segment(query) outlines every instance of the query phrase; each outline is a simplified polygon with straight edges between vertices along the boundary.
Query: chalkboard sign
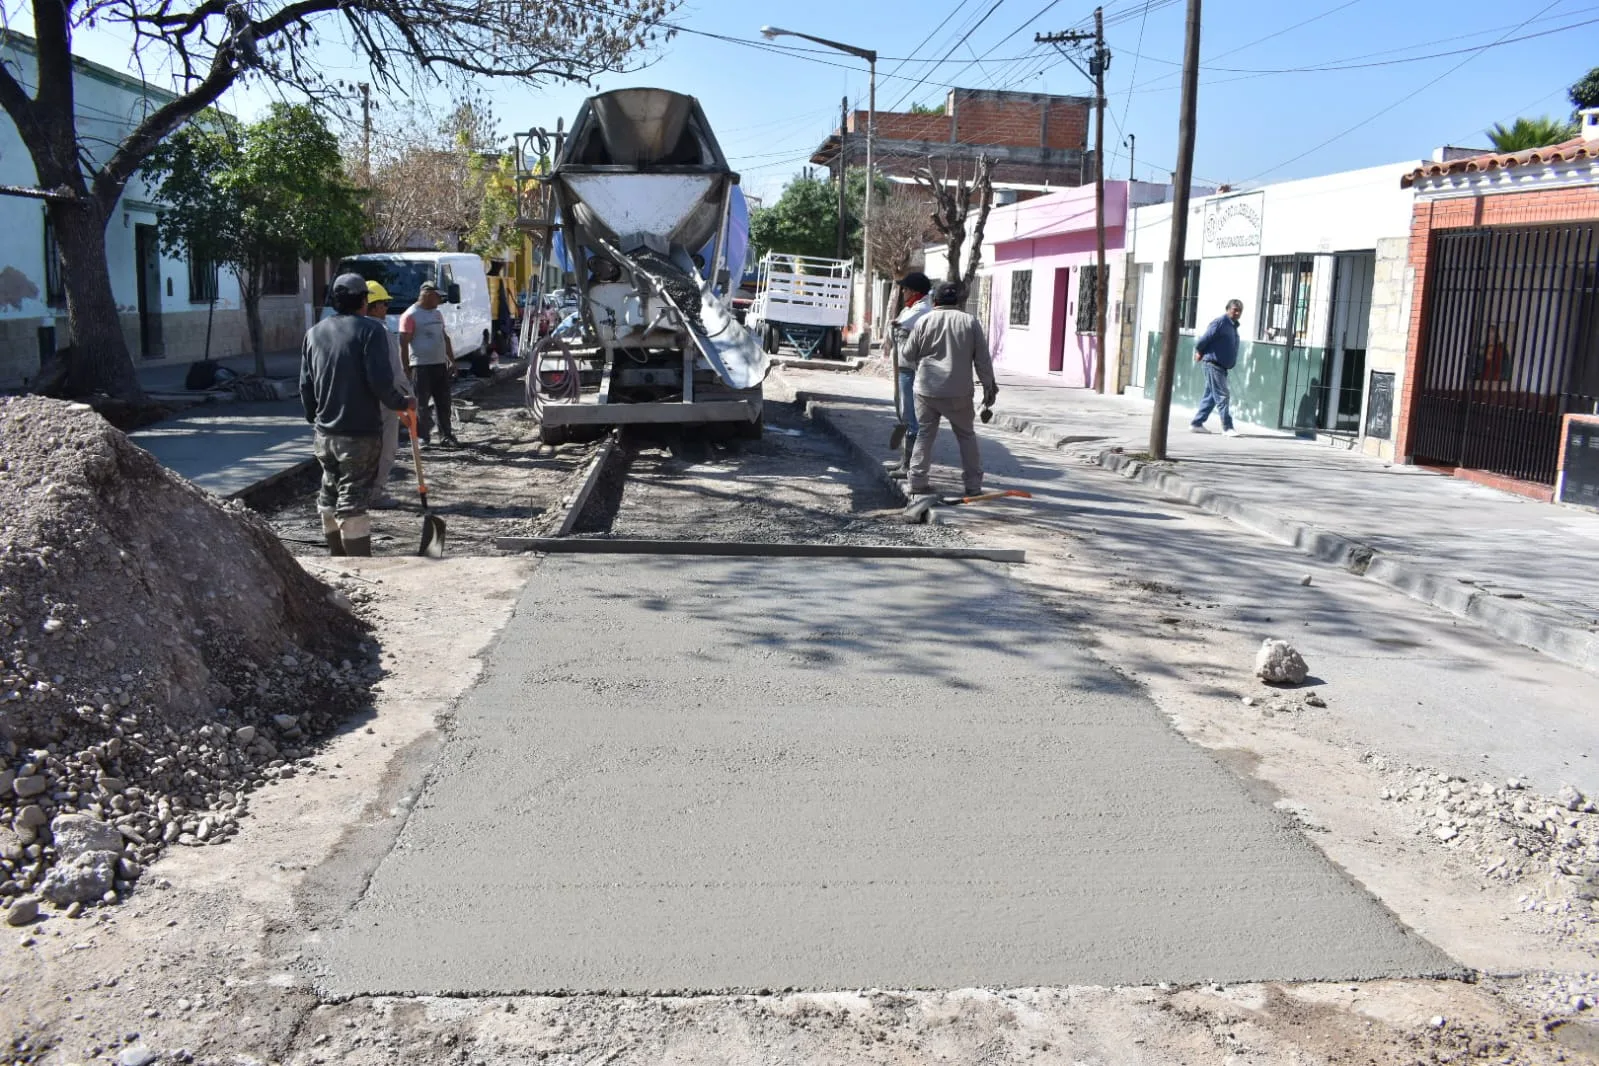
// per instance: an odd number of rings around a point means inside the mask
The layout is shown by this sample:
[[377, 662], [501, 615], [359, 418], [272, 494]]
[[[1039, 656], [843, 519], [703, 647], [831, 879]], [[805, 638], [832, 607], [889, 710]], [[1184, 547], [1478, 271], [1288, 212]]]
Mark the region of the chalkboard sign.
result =
[[1393, 395], [1395, 375], [1391, 372], [1372, 371], [1367, 399], [1366, 436], [1385, 440], [1392, 439], [1392, 426]]
[[1566, 433], [1563, 450], [1564, 456], [1560, 486], [1560, 502], [1599, 508], [1599, 422], [1574, 419], [1566, 419]]

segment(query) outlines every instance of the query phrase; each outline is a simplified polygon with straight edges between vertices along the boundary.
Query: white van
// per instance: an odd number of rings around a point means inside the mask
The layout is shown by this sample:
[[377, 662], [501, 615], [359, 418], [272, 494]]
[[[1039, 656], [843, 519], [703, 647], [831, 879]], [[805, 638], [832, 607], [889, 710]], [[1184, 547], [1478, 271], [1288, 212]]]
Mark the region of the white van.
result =
[[[491, 311], [488, 283], [482, 260], [472, 253], [422, 252], [366, 253], [341, 259], [333, 276], [351, 272], [382, 284], [391, 297], [387, 327], [396, 332], [400, 315], [416, 301], [423, 282], [433, 281], [444, 297], [440, 307], [456, 359], [479, 375], [487, 375], [491, 354]], [[325, 307], [323, 318], [332, 312]]]

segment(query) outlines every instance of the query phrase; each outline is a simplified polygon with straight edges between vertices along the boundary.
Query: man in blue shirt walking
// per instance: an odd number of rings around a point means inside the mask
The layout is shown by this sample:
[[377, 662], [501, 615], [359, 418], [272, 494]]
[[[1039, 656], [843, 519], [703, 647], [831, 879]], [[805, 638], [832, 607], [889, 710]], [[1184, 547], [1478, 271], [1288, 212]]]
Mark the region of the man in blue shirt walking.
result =
[[1212, 321], [1198, 339], [1195, 348], [1195, 361], [1201, 364], [1206, 376], [1206, 387], [1199, 407], [1191, 424], [1192, 432], [1208, 433], [1205, 423], [1213, 409], [1218, 412], [1225, 436], [1236, 436], [1230, 412], [1230, 393], [1227, 374], [1236, 364], [1239, 350], [1238, 323], [1244, 308], [1241, 300], [1233, 299], [1226, 304], [1225, 313]]

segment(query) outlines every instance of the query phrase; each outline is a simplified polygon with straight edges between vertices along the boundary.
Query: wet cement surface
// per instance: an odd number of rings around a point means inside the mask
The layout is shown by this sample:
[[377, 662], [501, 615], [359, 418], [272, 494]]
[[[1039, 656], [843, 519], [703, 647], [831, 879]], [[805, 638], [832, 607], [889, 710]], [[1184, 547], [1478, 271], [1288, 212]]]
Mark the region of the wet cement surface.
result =
[[1001, 567], [981, 563], [548, 557], [534, 575], [479, 684], [467, 697], [398, 842], [312, 964], [327, 994], [758, 990], [765, 988], [958, 987], [1356, 978], [1453, 972], [1451, 961], [1400, 924], [1208, 755], [1181, 739], [1140, 691], [1079, 648], [1081, 633], [1014, 586]]

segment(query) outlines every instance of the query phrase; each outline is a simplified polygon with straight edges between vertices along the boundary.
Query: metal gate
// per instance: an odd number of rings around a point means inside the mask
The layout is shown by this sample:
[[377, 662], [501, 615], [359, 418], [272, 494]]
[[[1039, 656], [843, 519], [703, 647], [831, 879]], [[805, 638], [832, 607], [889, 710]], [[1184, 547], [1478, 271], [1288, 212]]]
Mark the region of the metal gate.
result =
[[1599, 411], [1599, 338], [1596, 334], [1596, 285], [1599, 281], [1599, 224], [1586, 224], [1446, 231], [1435, 235], [1428, 262], [1427, 329], [1417, 380], [1411, 453], [1417, 459], [1482, 470], [1522, 480], [1553, 484], [1556, 475], [1561, 417], [1566, 413]]

